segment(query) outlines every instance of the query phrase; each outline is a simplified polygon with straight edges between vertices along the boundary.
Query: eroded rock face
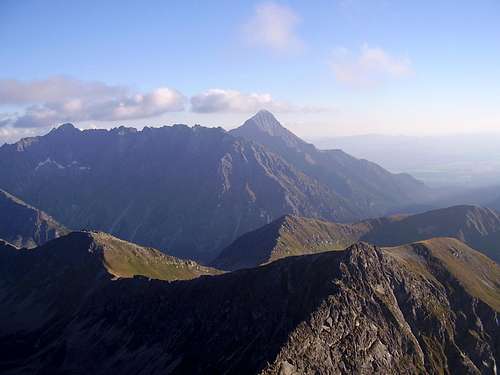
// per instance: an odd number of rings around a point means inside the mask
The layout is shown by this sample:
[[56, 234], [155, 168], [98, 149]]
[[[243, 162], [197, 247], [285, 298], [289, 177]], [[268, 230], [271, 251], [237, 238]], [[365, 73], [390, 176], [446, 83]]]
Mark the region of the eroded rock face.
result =
[[[424, 246], [395, 253], [359, 243], [345, 250], [283, 259], [262, 267], [225, 274], [172, 283], [134, 279], [112, 281], [108, 278], [101, 278], [89, 285], [84, 293], [74, 293], [64, 301], [57, 299], [58, 290], [64, 291], [65, 273], [49, 273], [39, 283], [35, 294], [19, 301], [15, 283], [4, 283], [0, 278], [0, 304], [14, 315], [22, 309], [28, 317], [43, 308], [51, 313], [42, 316], [37, 327], [26, 331], [18, 320], [16, 329], [8, 319], [0, 319], [0, 371], [6, 374], [22, 373], [34, 368], [50, 373], [191, 374], [446, 374], [472, 373], [494, 374], [499, 352], [499, 329], [496, 310], [467, 291], [457, 277]], [[36, 298], [37, 293], [47, 296], [41, 301]], [[493, 278], [498, 268], [488, 269]], [[499, 267], [493, 262], [487, 267]]]
[[309, 320], [300, 324], [292, 334], [274, 362], [264, 370], [263, 374], [306, 374], [329, 373], [361, 374], [446, 373], [495, 374], [498, 359], [499, 329], [497, 313], [486, 304], [466, 293], [460, 283], [422, 247], [418, 250], [424, 253], [416, 255], [426, 257], [433, 276], [427, 279], [417, 272], [404, 268], [389, 255], [383, 254], [372, 248], [358, 245], [354, 248], [349, 261], [341, 265], [342, 277], [336, 283], [339, 291], [332, 295], [314, 312]]

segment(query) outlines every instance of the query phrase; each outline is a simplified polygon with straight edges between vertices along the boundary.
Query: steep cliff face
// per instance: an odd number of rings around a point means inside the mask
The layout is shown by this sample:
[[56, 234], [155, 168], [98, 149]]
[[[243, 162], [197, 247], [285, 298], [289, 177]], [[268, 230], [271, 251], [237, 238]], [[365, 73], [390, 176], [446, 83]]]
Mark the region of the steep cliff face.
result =
[[[87, 273], [79, 271], [72, 275], [73, 294], [64, 294], [63, 282], [69, 276], [49, 268], [46, 277], [31, 294], [24, 295], [16, 289], [23, 279], [18, 275], [11, 279], [1, 274], [0, 295], [3, 316], [0, 320], [0, 369], [3, 374], [25, 373], [35, 369], [45, 373], [144, 374], [306, 374], [329, 373], [386, 374], [453, 374], [462, 373], [493, 374], [499, 357], [499, 329], [497, 316], [499, 295], [499, 267], [494, 262], [455, 240], [442, 239], [435, 242], [382, 250], [363, 243], [356, 244], [345, 250], [283, 259], [261, 267], [227, 274], [171, 283], [140, 278], [112, 280], [108, 277], [89, 283]], [[465, 275], [458, 270], [466, 264], [472, 264], [471, 272]], [[33, 313], [39, 318], [33, 325]]]

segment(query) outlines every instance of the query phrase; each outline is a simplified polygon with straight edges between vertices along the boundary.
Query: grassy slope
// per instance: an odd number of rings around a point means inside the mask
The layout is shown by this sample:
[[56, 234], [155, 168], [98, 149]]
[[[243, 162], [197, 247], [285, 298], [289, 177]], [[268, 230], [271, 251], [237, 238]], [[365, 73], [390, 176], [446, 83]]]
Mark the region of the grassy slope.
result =
[[486, 256], [454, 238], [436, 238], [401, 246], [384, 248], [384, 252], [403, 264], [407, 268], [427, 278], [433, 278], [431, 267], [439, 265], [446, 269], [464, 288], [468, 293], [484, 302], [497, 311], [500, 311], [500, 266]]
[[193, 261], [180, 259], [166, 255], [155, 249], [142, 247], [101, 232], [77, 231], [50, 241], [44, 245], [33, 249], [20, 249], [0, 240], [0, 273], [3, 266], [5, 272], [21, 273], [38, 283], [52, 273], [72, 275], [76, 273], [84, 276], [88, 282], [104, 275], [108, 278], [130, 278], [138, 276], [167, 281], [184, 280], [193, 279], [200, 276], [217, 274], [222, 272], [212, 268], [204, 267]]
[[102, 250], [104, 264], [109, 273], [117, 277], [128, 278], [135, 276], [145, 276], [153, 279], [166, 280], [181, 280], [192, 279], [202, 275], [208, 275], [220, 273], [220, 272], [212, 268], [202, 266], [193, 261], [187, 260], [183, 260], [167, 255], [155, 249], [142, 247], [126, 241], [121, 240], [108, 234], [100, 232], [90, 234], [94, 240]]
[[218, 268], [231, 270], [256, 266], [289, 256], [301, 255], [342, 249], [361, 240], [381, 246], [396, 246], [437, 237], [453, 237], [482, 252], [495, 261], [499, 261], [500, 231], [500, 218], [497, 213], [486, 208], [471, 206], [456, 206], [415, 215], [402, 215], [368, 220], [352, 224], [341, 224], [308, 218], [289, 215], [281, 218], [252, 232], [246, 233], [222, 251], [220, 255], [213, 264]]
[[219, 257], [213, 263], [215, 267], [230, 270], [253, 267], [271, 262], [285, 257], [317, 253], [332, 250], [341, 250], [358, 241], [359, 237], [366, 232], [368, 227], [367, 223], [352, 224], [340, 224], [309, 218], [287, 215], [254, 231], [245, 234], [223, 250]]
[[361, 238], [362, 240], [382, 246], [396, 246], [402, 244], [415, 242], [437, 237], [453, 237], [484, 253], [492, 259], [500, 262], [500, 216], [495, 212], [487, 208], [472, 206], [455, 206], [446, 208], [434, 210], [397, 219], [392, 218], [384, 222], [370, 221], [366, 222], [373, 225], [373, 229]]
[[354, 225], [340, 224], [325, 221], [294, 216], [287, 216], [284, 221], [279, 230], [279, 237], [275, 247], [271, 251], [268, 262], [289, 256], [309, 254], [334, 250], [343, 250], [350, 245], [356, 242], [365, 229], [364, 223]]

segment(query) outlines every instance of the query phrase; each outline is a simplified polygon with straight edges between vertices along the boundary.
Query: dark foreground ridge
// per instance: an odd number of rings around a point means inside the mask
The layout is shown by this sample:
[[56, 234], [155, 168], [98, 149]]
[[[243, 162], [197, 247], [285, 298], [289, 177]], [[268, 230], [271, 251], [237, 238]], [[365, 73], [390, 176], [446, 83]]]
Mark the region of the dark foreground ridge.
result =
[[[40, 257], [35, 268], [27, 254], [10, 247], [0, 248], [0, 374], [42, 373], [103, 374], [315, 374], [319, 373], [378, 374], [468, 373], [473, 374], [493, 374], [497, 362], [500, 336], [497, 317], [500, 277], [498, 265], [454, 239], [440, 239], [430, 243], [420, 243], [400, 248], [381, 250], [362, 242], [341, 251], [282, 259], [262, 267], [216, 276], [208, 276], [186, 281], [169, 282], [140, 278], [112, 280], [107, 274], [96, 274], [92, 265], [92, 253], [66, 251], [64, 257]], [[470, 266], [468, 274], [459, 272], [467, 262]], [[32, 272], [18, 272], [29, 266]], [[71, 263], [75, 252], [79, 259]]]

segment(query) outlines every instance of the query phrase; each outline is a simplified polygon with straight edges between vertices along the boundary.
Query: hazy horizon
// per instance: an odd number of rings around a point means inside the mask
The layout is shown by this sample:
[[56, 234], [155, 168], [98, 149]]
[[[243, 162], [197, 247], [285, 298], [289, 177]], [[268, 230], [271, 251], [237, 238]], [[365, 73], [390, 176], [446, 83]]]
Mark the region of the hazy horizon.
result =
[[[196, 116], [193, 118], [181, 115], [172, 116], [164, 121], [138, 120], [115, 121], [109, 122], [85, 122], [73, 121], [59, 122], [51, 126], [40, 128], [20, 128], [13, 132], [9, 129], [5, 127], [0, 127], [0, 145], [7, 143], [14, 143], [23, 138], [47, 134], [51, 130], [58, 127], [64, 123], [70, 123], [81, 130], [90, 129], [110, 129], [122, 126], [136, 128], [140, 130], [146, 127], [156, 127], [171, 126], [177, 124], [183, 124], [191, 127], [196, 125], [200, 125], [206, 127], [221, 127], [226, 130], [234, 129], [241, 125], [249, 118], [255, 114], [255, 112], [251, 112], [247, 114], [224, 114], [218, 116], [224, 119], [206, 123], [202, 122], [203, 116]], [[301, 138], [322, 148], [325, 140], [345, 139], [352, 138], [360, 139], [364, 137], [401, 138], [407, 138], [430, 139], [435, 138], [479, 136], [500, 136], [500, 129], [495, 129], [479, 131], [471, 130], [462, 132], [430, 133], [424, 133], [417, 131], [405, 134], [401, 133], [367, 132], [360, 131], [351, 133], [340, 130], [338, 133], [320, 133], [311, 135], [307, 121], [286, 123], [281, 118], [288, 118], [288, 116], [276, 112], [276, 116], [285, 127]]]

